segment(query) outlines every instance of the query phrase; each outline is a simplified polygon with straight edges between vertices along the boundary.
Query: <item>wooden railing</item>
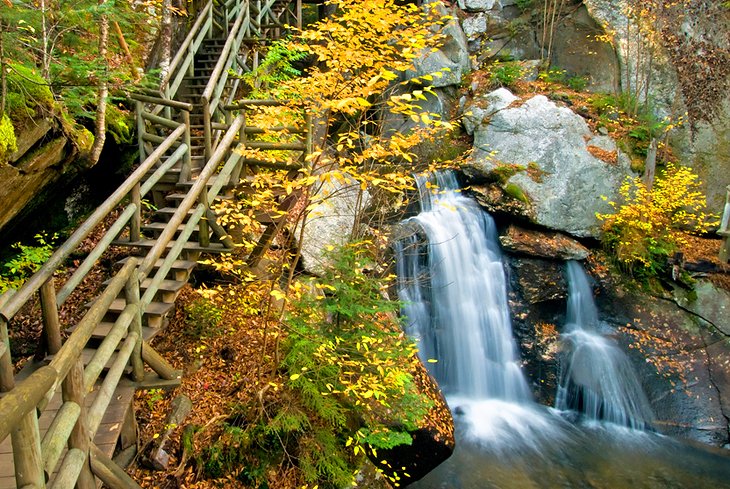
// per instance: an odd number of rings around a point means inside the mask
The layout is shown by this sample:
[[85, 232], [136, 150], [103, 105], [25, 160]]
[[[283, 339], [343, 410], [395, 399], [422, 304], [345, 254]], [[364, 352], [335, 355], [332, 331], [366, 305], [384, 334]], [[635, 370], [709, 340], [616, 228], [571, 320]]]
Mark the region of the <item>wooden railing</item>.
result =
[[[229, 68], [235, 69], [237, 74], [241, 75], [242, 69], [235, 61], [244, 37], [250, 32], [251, 24], [250, 8], [246, 8], [241, 11], [231, 29], [220, 57], [215, 66], [201, 98], [203, 115], [205, 155], [206, 160], [211, 157], [215, 148], [213, 122], [216, 118], [216, 113], [228, 81]], [[220, 113], [219, 120], [225, 120], [225, 115]], [[235, 88], [231, 91], [230, 96], [235, 96]], [[245, 1], [245, 6], [248, 7], [249, 3]], [[220, 136], [220, 130], [216, 131]]]
[[[234, 147], [302, 151], [301, 165], [312, 150], [312, 118], [305, 117], [305, 128], [285, 127], [266, 130], [299, 135], [299, 142], [274, 143], [249, 140], [265, 130], [246, 126], [246, 109], [255, 105], [277, 105], [276, 101], [244, 101], [232, 105], [236, 86], [226, 88], [229, 69], [235, 64], [244, 37], [259, 35], [265, 18], [280, 15], [270, 11], [276, 1], [228, 0], [219, 6], [209, 3], [200, 14], [175, 57], [160, 90], [142, 90], [132, 95], [137, 105], [140, 164], [124, 183], [55, 251], [47, 262], [20, 289], [0, 296], [0, 442], [11, 436], [17, 488], [44, 488], [51, 474], [55, 473], [53, 487], [90, 489], [96, 486], [95, 476], [114, 489], [139, 486], [93, 444], [94, 436], [127, 365], [131, 365], [132, 379], [143, 380], [145, 363], [163, 379], [174, 380], [179, 374], [142, 339], [142, 317], [196, 229], [201, 250], [210, 245], [210, 235], [217, 236], [226, 249], [234, 246], [224, 229], [218, 224], [211, 206], [226, 185], [238, 182], [244, 164], [264, 166], [270, 163], [244, 159]], [[190, 114], [194, 105], [174, 100], [185, 76], [193, 72], [195, 55], [206, 37], [212, 36], [215, 29], [229, 35], [203, 96], [206, 137], [206, 163], [148, 253], [142, 259], [129, 258], [90, 307], [64, 343], [58, 309], [70, 297], [113, 242], [126, 233], [130, 244], [141, 240], [142, 201], [176, 166], [180, 167], [179, 182], [191, 182], [191, 133]], [[39, 297], [47, 352], [54, 355], [53, 359], [16, 384], [9, 344], [8, 322], [35, 297]], [[115, 212], [116, 217], [96, 245], [59, 289], [53, 277], [86, 238]], [[96, 328], [121, 293], [127, 304], [91, 359], [85, 365], [81, 354]], [[63, 403], [45, 434], [41, 437], [38, 416], [60, 389]], [[87, 409], [86, 395], [95, 387], [95, 399]], [[100, 382], [100, 374], [106, 366], [109, 370]], [[146, 286], [143, 294], [140, 285], [144, 279]], [[297, 1], [295, 9], [301, 10], [301, 2]], [[158, 132], [147, 130], [154, 125]]]
[[[162, 379], [173, 380], [178, 373], [142, 341], [140, 319], [146, 308], [145, 298], [158, 292], [159, 282], [148, 287], [144, 298], [140, 298], [139, 284], [142, 278], [136, 259], [130, 259], [92, 305], [67, 340], [63, 344], [58, 308], [81, 283], [115, 238], [127, 227], [130, 236], [139, 235], [142, 200], [164, 173], [159, 169], [149, 175], [165, 154], [175, 148], [164, 165], [172, 165], [190, 152], [184, 140], [188, 127], [181, 125], [172, 131], [116, 191], [57, 249], [46, 263], [16, 292], [4, 295], [0, 304], [0, 390], [5, 393], [0, 400], [0, 442], [11, 434], [17, 487], [44, 488], [48, 476], [56, 470], [63, 447], [70, 447], [56, 476], [54, 487], [97, 487], [87, 466], [108, 485], [111, 472], [118, 479], [121, 475], [108, 466], [112, 462], [93, 447], [92, 440], [126, 365], [131, 362], [135, 381], [143, 377], [143, 362], [147, 363]], [[47, 340], [47, 351], [55, 356], [48, 366], [44, 366], [16, 385], [9, 348], [7, 324], [36, 294], [40, 297], [44, 335]], [[55, 289], [54, 274], [92, 231], [125, 201], [128, 202], [92, 251], [59, 290]], [[82, 364], [81, 353], [93, 331], [107, 312], [112, 302], [124, 289], [127, 306], [86, 367]], [[42, 410], [56, 392], [62, 386], [64, 404], [57, 414], [44, 438], [40, 438], [37, 409]], [[103, 382], [88, 413], [84, 413], [85, 398], [126, 334], [125, 339]]]
[[165, 99], [173, 99], [175, 98], [185, 76], [192, 76], [194, 65], [194, 56], [199, 50], [205, 38], [212, 37], [214, 25], [213, 10], [213, 2], [211, 1], [201, 10], [196, 21], [171, 62], [167, 74], [160, 84], [160, 91]]

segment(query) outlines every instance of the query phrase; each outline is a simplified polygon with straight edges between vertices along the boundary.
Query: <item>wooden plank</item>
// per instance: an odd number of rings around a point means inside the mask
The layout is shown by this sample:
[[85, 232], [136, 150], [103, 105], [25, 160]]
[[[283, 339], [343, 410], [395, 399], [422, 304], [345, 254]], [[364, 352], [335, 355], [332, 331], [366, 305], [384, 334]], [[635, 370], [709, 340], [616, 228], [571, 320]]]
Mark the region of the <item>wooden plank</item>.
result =
[[[132, 401], [136, 386], [130, 381], [123, 381], [118, 387], [114, 394], [112, 401], [103, 418], [94, 441], [103, 453], [109, 457], [113, 455], [126, 416], [132, 407]], [[16, 489], [14, 470], [14, 465], [12, 457], [12, 448], [9, 436], [0, 443], [0, 489]], [[56, 410], [45, 410], [39, 419], [40, 435], [44, 436]], [[87, 406], [91, 404], [96, 396], [98, 389], [94, 389], [86, 398]], [[61, 396], [58, 392], [48, 405], [60, 405]], [[65, 457], [66, 449], [60, 456]]]

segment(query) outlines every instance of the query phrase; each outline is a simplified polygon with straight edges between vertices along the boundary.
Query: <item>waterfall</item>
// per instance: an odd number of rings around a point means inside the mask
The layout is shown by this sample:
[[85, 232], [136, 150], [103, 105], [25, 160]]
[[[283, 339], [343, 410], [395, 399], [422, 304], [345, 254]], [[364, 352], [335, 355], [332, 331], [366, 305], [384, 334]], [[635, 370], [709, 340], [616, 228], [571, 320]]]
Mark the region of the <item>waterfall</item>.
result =
[[468, 399], [499, 399], [507, 401], [526, 401], [530, 399], [530, 392], [521, 370], [512, 332], [506, 295], [506, 280], [493, 219], [472, 200], [462, 195], [452, 172], [436, 175], [438, 190], [432, 193], [425, 178], [419, 176], [422, 212], [407, 221], [405, 225], [422, 230], [396, 243], [400, 298], [405, 303], [403, 313], [408, 322], [407, 332], [419, 341], [420, 354], [446, 396], [456, 396]]
[[418, 178], [422, 213], [403, 222], [393, 246], [397, 258], [398, 290], [407, 332], [418, 341], [420, 358], [441, 386], [454, 416], [457, 443], [453, 456], [411, 487], [422, 489], [519, 489], [545, 487], [589, 487], [600, 489], [641, 486], [650, 489], [670, 487], [725, 487], [730, 479], [730, 467], [725, 458], [710, 458], [693, 450], [677, 449], [677, 445], [648, 431], [629, 430], [615, 423], [642, 428], [652, 418], [640, 388], [625, 358], [611, 340], [598, 333], [603, 328], [594, 303], [588, 278], [577, 263], [570, 263], [570, 299], [563, 341], [573, 347], [565, 365], [559, 405], [563, 409], [581, 409], [589, 418], [608, 419], [614, 423], [572, 423], [556, 409], [543, 407], [532, 401], [526, 381], [521, 372], [516, 346], [513, 340], [507, 302], [507, 285], [493, 221], [474, 201], [460, 194], [453, 173], [432, 177], [439, 190], [434, 191], [425, 178]]
[[560, 382], [556, 402], [556, 408], [562, 410], [574, 409], [583, 413], [590, 419], [603, 420], [637, 429], [649, 428], [653, 416], [644, 392], [627, 357], [609, 337], [600, 334], [599, 329], [600, 324], [588, 277], [579, 263], [572, 261], [567, 264], [569, 295], [564, 332], [561, 336], [566, 353], [561, 364]]

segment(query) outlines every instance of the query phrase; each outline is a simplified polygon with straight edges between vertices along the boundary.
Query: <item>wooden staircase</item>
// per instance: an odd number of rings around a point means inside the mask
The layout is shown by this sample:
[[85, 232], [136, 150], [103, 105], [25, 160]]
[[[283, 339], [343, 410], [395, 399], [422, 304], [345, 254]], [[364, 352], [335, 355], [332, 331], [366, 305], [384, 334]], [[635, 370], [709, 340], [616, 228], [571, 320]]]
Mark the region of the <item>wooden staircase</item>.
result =
[[[177, 296], [189, 279], [202, 253], [230, 252], [234, 247], [211, 207], [217, 200], [229, 198], [234, 187], [245, 188], [244, 167], [259, 164], [245, 159], [233, 149], [247, 144], [248, 129], [243, 114], [252, 101], [237, 109], [231, 102], [238, 86], [235, 77], [228, 77], [229, 68], [239, 72], [256, 67], [262, 35], [280, 35], [284, 24], [301, 25], [301, 0], [223, 0], [205, 5], [175, 57], [159, 90], [142, 89], [131, 97], [136, 101], [140, 163], [129, 178], [57, 249], [45, 265], [15, 293], [0, 296], [0, 489], [49, 487], [91, 489], [103, 483], [114, 489], [140, 487], [110, 459], [116, 448], [134, 447], [136, 428], [131, 400], [136, 389], [180, 385], [180, 375], [148, 343], [162, 331]], [[48, 356], [15, 376], [10, 355], [7, 324], [28, 302], [39, 296]], [[80, 285], [111, 244], [128, 248], [130, 254], [114, 266], [115, 271], [79, 322], [64, 330], [69, 336], [64, 340], [58, 309]], [[96, 246], [58, 288], [53, 277], [84, 240], [103, 222], [111, 222]], [[263, 233], [248, 262], [257, 262], [285, 221], [279, 215], [259, 215]], [[311, 119], [296, 145], [302, 152], [302, 162], [311, 147]], [[280, 209], [287, 209], [296, 204], [296, 194], [281, 197]], [[277, 144], [255, 142], [253, 137], [250, 145], [277, 150]]]

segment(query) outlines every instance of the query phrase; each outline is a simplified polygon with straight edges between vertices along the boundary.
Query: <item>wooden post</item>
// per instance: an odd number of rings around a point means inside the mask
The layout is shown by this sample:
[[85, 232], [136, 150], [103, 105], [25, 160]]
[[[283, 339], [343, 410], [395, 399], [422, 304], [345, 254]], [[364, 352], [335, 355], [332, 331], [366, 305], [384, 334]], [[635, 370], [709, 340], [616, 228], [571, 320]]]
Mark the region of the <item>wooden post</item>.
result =
[[23, 416], [17, 425], [13, 429], [11, 433], [15, 471], [15, 475], [17, 487], [22, 487], [30, 485], [38, 489], [46, 488], [46, 478], [40, 444], [40, 436], [38, 422], [35, 409], [31, 409], [27, 414]]
[[44, 331], [47, 342], [48, 352], [55, 355], [61, 348], [62, 342], [56, 297], [56, 293], [53, 275], [40, 287], [40, 297], [44, 327]]
[[184, 141], [187, 147], [183, 160], [179, 179], [179, 183], [188, 182], [191, 178], [192, 169], [191, 148], [191, 132], [190, 111], [182, 111], [183, 123], [185, 127]]
[[136, 344], [131, 355], [131, 361], [133, 372], [133, 377], [134, 381], [139, 382], [144, 379], [144, 366], [142, 358], [142, 321], [140, 303], [140, 293], [138, 275], [134, 272], [127, 281], [125, 285], [125, 296], [127, 304], [134, 304], [137, 308], [129, 328], [131, 333], [137, 333], [138, 337]]
[[135, 481], [101, 451], [95, 444], [91, 444], [90, 455], [92, 468], [95, 474], [109, 487], [117, 489], [143, 489]]
[[144, 110], [144, 104], [138, 100], [135, 104], [135, 108], [137, 119], [137, 133], [138, 137], [139, 157], [140, 164], [145, 160], [147, 156], [145, 150], [144, 143], [145, 123], [142, 117], [142, 113]]
[[153, 348], [143, 341], [142, 346], [142, 355], [145, 362], [162, 378], [166, 380], [174, 380], [179, 378], [179, 373]]
[[[208, 222], [208, 218], [205, 213], [200, 220], [198, 224], [198, 234], [199, 232], [198, 240], [199, 244], [204, 247], [209, 246], [210, 242], [210, 228]], [[208, 193], [206, 188], [199, 194], [199, 203], [203, 205], [206, 211], [210, 210], [210, 207], [208, 199]]]
[[193, 49], [193, 47], [194, 43], [190, 43], [188, 47], [188, 51], [187, 55], [186, 55], [189, 60], [188, 69], [188, 74], [189, 78], [194, 76], [195, 62], [195, 53]]
[[209, 101], [205, 97], [201, 97], [202, 108], [203, 112], [204, 138], [204, 146], [205, 164], [209, 160], [212, 154], [212, 135], [210, 107]]
[[[164, 105], [163, 113], [165, 118], [172, 120], [172, 110], [170, 106], [168, 105]], [[169, 85], [166, 85], [164, 89], [164, 99], [171, 99], [170, 93], [170, 89]]]
[[[80, 449], [84, 454], [89, 454], [90, 438], [87, 422], [87, 410], [85, 404], [86, 393], [84, 389], [83, 374], [83, 364], [81, 359], [79, 358], [69, 372], [62, 384], [62, 397], [64, 402], [69, 401], [73, 402], [79, 405], [81, 410], [78, 418], [69, 438], [68, 443], [69, 449]], [[79, 489], [95, 489], [96, 485], [94, 477], [87, 459], [87, 460], [80, 472], [76, 487]]]
[[135, 242], [140, 240], [141, 236], [141, 197], [140, 184], [138, 181], [131, 190], [131, 201], [136, 207], [135, 211], [130, 220], [130, 242]]
[[302, 0], [296, 0], [296, 25], [297, 29], [301, 29], [302, 27], [303, 19]]
[[7, 392], [14, 388], [14, 381], [13, 368], [10, 350], [8, 330], [7, 329], [7, 322], [0, 316], [0, 342], [4, 347], [4, 353], [0, 354], [0, 392]]

